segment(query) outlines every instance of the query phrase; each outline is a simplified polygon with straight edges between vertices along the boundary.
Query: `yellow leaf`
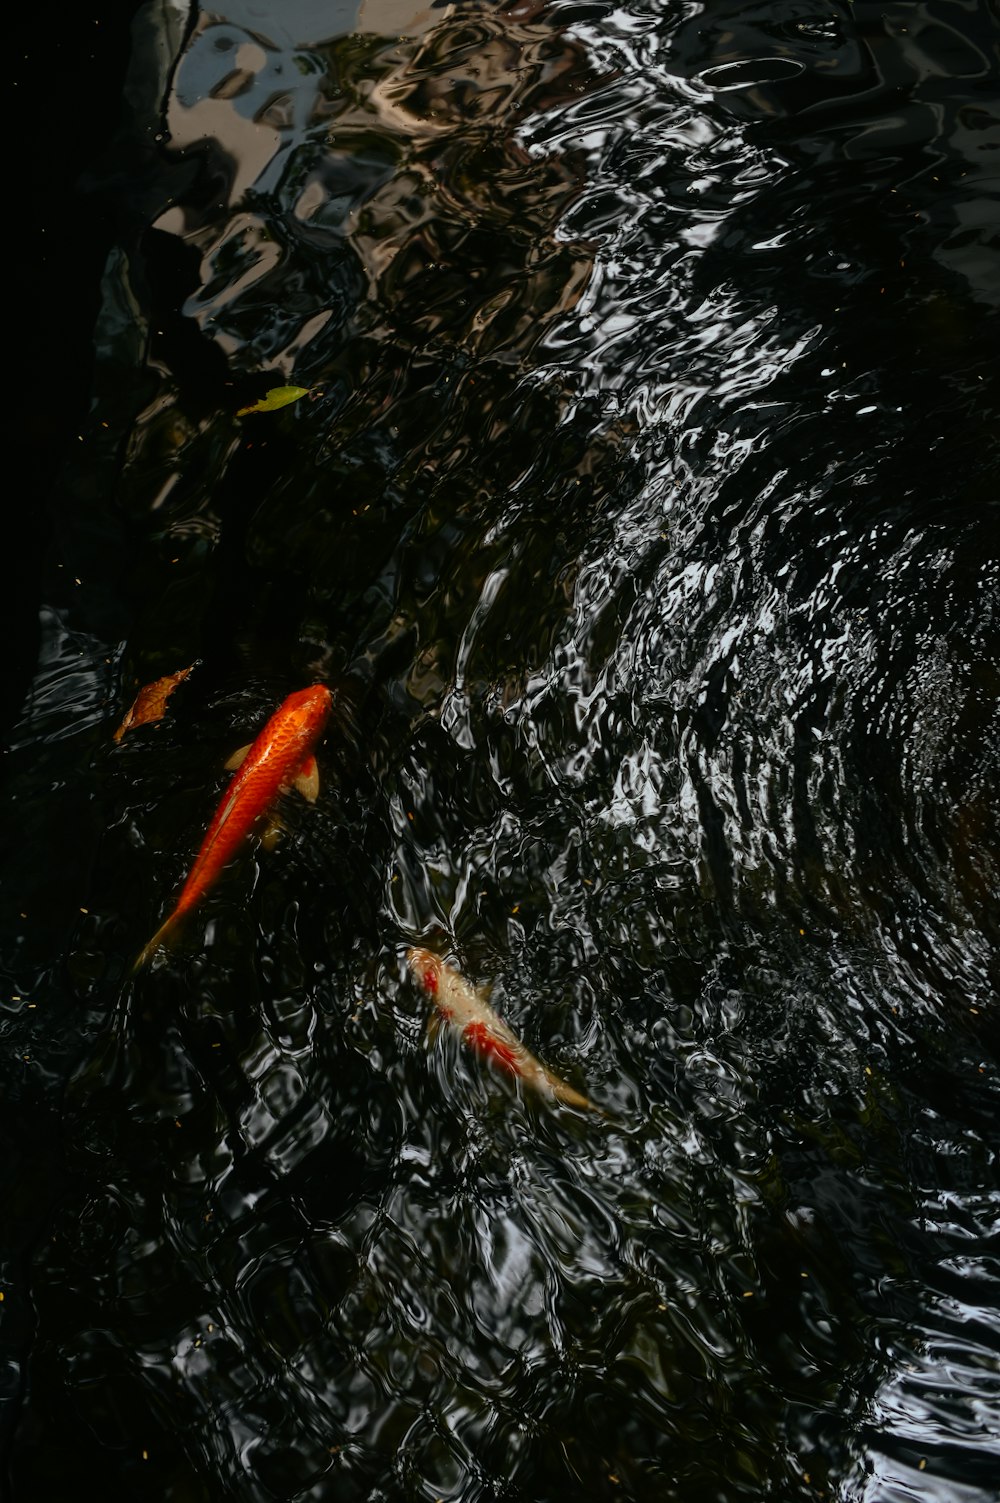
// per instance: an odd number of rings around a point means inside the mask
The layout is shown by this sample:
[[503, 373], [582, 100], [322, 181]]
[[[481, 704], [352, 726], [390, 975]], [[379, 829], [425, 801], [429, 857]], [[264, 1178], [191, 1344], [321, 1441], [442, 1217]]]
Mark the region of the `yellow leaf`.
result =
[[308, 393], [310, 389], [299, 386], [280, 386], [268, 390], [265, 397], [253, 404], [238, 409], [236, 415], [241, 416], [251, 413], [277, 410], [298, 400]]

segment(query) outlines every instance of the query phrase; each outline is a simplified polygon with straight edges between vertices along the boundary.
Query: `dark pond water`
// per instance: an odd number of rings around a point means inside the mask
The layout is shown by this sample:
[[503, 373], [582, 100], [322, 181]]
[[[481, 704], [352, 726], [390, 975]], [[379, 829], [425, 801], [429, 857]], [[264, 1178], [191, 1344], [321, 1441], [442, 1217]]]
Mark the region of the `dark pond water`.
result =
[[[60, 397], [31, 393], [26, 439], [45, 492], [18, 584], [2, 821], [3, 1322], [4, 1500], [221, 1500], [636, 1500], [642, 1503], [992, 1503], [1000, 1490], [1000, 907], [1000, 22], [989, 0], [729, 3], [408, 6], [401, 0], [221, 0], [218, 10], [152, 0], [106, 22], [97, 115], [61, 113], [49, 163], [76, 161], [53, 255], [35, 268], [39, 318], [77, 320], [65, 393], [72, 443], [47, 441]], [[289, 693], [320, 678], [337, 691], [315, 806], [289, 794], [278, 847], [247, 846], [172, 946], [136, 975], [131, 963], [169, 909], [226, 784], [225, 762]], [[524, 1092], [431, 1021], [404, 958], [413, 944], [437, 951], [480, 987], [534, 1053], [604, 1110], [594, 1116]], [[192, 664], [161, 721], [112, 737], [139, 686]], [[281, 411], [237, 417], [274, 385], [309, 389]]]

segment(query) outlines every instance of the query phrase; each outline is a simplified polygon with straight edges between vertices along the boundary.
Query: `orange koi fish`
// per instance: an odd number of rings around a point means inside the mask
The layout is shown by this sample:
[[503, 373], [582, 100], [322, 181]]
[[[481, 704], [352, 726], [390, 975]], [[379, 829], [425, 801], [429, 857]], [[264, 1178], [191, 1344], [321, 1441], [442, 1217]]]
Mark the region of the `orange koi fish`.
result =
[[290, 694], [250, 745], [237, 752], [226, 765], [231, 769], [238, 769], [216, 811], [173, 910], [137, 958], [134, 969], [139, 970], [171, 934], [178, 922], [203, 899], [222, 871], [261, 818], [271, 809], [279, 794], [294, 784], [311, 802], [318, 796], [319, 782], [314, 749], [324, 729], [333, 703], [331, 690], [319, 684]]
[[475, 1050], [530, 1087], [578, 1109], [599, 1111], [588, 1099], [547, 1069], [523, 1044], [487, 1003], [482, 992], [471, 986], [460, 973], [424, 948], [409, 948], [406, 962], [441, 1014]]

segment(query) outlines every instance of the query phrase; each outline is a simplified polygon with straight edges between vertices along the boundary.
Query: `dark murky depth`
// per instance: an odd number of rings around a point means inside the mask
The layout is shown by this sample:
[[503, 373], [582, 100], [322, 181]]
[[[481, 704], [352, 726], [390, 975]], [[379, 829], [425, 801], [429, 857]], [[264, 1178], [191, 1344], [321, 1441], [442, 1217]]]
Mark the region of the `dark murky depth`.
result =
[[[995, 1498], [1000, 1452], [1000, 1177], [997, 1166], [1000, 411], [1000, 90], [996, 16], [983, 4], [607, 6], [383, 8], [228, 2], [224, 13], [139, 9], [122, 135], [93, 176], [120, 206], [121, 231], [104, 276], [93, 411], [58, 493], [38, 671], [8, 758], [3, 915], [10, 966], [0, 1022], [12, 1143], [5, 1284], [9, 1499], [63, 1499], [98, 1478], [105, 1499], [596, 1499], [984, 1503]], [[130, 965], [169, 907], [225, 785], [224, 763], [289, 691], [322, 676], [343, 704], [319, 757], [325, 785], [315, 808], [290, 797], [278, 850], [247, 849], [171, 949], [133, 980]], [[598, 1120], [525, 1096], [429, 1021], [402, 955], [415, 942], [449, 955], [541, 1057], [608, 1111]], [[138, 685], [194, 662], [163, 722], [111, 739]], [[236, 419], [236, 409], [291, 381], [311, 394], [282, 412]]]

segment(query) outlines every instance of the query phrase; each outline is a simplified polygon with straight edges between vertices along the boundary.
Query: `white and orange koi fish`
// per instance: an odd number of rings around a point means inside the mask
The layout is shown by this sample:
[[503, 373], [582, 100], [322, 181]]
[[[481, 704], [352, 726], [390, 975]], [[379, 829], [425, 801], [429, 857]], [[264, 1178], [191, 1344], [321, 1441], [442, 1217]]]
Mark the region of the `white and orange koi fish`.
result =
[[488, 1004], [482, 991], [475, 988], [456, 970], [427, 949], [414, 947], [407, 951], [407, 963], [443, 1018], [453, 1026], [467, 1044], [529, 1087], [577, 1109], [600, 1111], [587, 1098], [546, 1068], [524, 1045]]

